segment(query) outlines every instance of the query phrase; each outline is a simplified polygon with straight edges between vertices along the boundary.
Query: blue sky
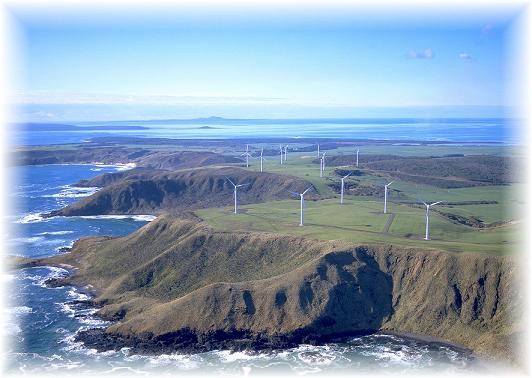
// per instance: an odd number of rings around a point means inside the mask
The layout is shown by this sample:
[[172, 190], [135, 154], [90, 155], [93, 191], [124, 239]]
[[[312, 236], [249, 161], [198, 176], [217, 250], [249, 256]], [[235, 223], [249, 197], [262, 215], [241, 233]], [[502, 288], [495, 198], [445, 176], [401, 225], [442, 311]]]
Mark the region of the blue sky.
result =
[[216, 115], [231, 117], [325, 117], [388, 116], [404, 116], [427, 113], [427, 108], [436, 109], [435, 116], [498, 116], [505, 105], [506, 33], [515, 13], [476, 14], [470, 18], [427, 12], [418, 15], [366, 14], [354, 9], [323, 14], [308, 12], [263, 13], [255, 11], [219, 15], [199, 10], [158, 12], [132, 11], [126, 15], [118, 13], [90, 14], [72, 11], [61, 16], [19, 9], [12, 11], [24, 34], [22, 77], [24, 84], [17, 96], [20, 114], [30, 120], [85, 120], [161, 118], [182, 118]]

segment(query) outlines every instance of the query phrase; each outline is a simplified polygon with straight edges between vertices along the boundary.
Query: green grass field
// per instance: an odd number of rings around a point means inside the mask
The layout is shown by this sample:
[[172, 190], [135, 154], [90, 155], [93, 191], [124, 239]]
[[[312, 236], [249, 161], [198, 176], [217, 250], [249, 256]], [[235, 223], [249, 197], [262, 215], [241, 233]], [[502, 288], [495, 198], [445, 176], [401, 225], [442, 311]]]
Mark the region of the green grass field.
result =
[[[320, 193], [319, 201], [306, 200], [305, 227], [299, 227], [299, 202], [297, 197], [292, 201], [281, 201], [241, 206], [242, 214], [233, 215], [230, 208], [198, 210], [197, 214], [216, 228], [227, 230], [257, 230], [279, 232], [329, 240], [341, 239], [359, 243], [382, 243], [413, 247], [441, 249], [453, 252], [473, 252], [495, 254], [513, 253], [518, 245], [520, 223], [508, 210], [510, 202], [517, 200], [522, 189], [522, 184], [503, 186], [482, 186], [465, 188], [447, 189], [397, 180], [393, 185], [389, 196], [388, 215], [383, 214], [383, 199], [379, 197], [353, 196], [346, 193], [344, 206], [339, 205], [339, 195], [328, 184], [341, 180], [334, 172], [333, 166], [328, 168], [323, 178], [319, 178], [319, 165], [311, 162], [317, 155], [310, 153], [294, 153], [288, 154], [288, 161], [280, 165], [278, 157], [269, 157], [264, 164], [264, 171], [301, 177], [311, 182]], [[466, 217], [474, 216], [486, 223], [507, 222], [504, 226], [486, 229], [480, 229], [456, 223], [435, 212], [431, 212], [431, 241], [423, 240], [425, 228], [424, 208], [415, 204], [419, 198], [426, 202], [443, 201], [450, 203], [473, 201], [496, 201], [496, 204], [445, 205], [438, 207], [441, 211]], [[362, 169], [365, 175], [347, 179], [355, 180], [364, 185], [380, 185], [392, 179], [386, 175]], [[251, 159], [249, 169], [255, 171], [260, 170], [260, 161]], [[458, 153], [461, 149], [446, 147], [445, 153]], [[385, 150], [372, 153], [393, 153]], [[439, 154], [430, 146], [433, 155]], [[347, 169], [356, 167], [341, 167]]]
[[348, 199], [344, 205], [340, 205], [338, 199], [330, 199], [314, 201], [306, 201], [305, 218], [305, 225], [299, 228], [299, 200], [280, 201], [240, 206], [240, 214], [232, 214], [232, 207], [197, 210], [197, 214], [213, 227], [224, 230], [246, 230], [279, 232], [327, 240], [341, 239], [357, 243], [381, 243], [413, 247], [440, 249], [452, 252], [474, 252], [494, 254], [504, 254], [513, 252], [511, 245], [517, 242], [519, 224], [513, 224], [491, 230], [481, 230], [454, 223], [435, 213], [431, 213], [430, 230], [431, 241], [423, 241], [425, 226], [424, 210], [405, 205], [389, 204], [388, 214], [383, 214], [382, 202], [367, 200]]

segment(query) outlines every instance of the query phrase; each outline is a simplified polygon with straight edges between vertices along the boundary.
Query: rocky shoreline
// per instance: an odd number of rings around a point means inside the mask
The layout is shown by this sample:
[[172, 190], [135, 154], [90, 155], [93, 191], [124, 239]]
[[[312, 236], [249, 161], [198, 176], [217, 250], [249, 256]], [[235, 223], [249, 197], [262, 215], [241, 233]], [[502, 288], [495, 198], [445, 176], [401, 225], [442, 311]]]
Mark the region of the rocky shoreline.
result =
[[300, 331], [282, 335], [255, 334], [245, 331], [215, 331], [207, 333], [197, 333], [189, 329], [183, 329], [166, 335], [156, 336], [148, 333], [137, 337], [125, 336], [109, 333], [103, 328], [94, 328], [81, 331], [77, 334], [75, 340], [84, 344], [88, 348], [95, 349], [99, 352], [118, 351], [124, 348], [129, 348], [131, 354], [148, 355], [155, 355], [176, 353], [191, 354], [201, 353], [216, 350], [228, 350], [232, 352], [277, 352], [297, 347], [301, 345], [311, 345], [316, 346], [331, 343], [345, 343], [354, 337], [358, 337], [370, 335], [390, 335], [425, 343], [432, 345], [441, 345], [474, 357], [473, 351], [463, 346], [435, 338], [421, 335], [415, 335], [397, 332], [384, 332], [376, 330], [349, 332], [325, 336], [310, 332]]

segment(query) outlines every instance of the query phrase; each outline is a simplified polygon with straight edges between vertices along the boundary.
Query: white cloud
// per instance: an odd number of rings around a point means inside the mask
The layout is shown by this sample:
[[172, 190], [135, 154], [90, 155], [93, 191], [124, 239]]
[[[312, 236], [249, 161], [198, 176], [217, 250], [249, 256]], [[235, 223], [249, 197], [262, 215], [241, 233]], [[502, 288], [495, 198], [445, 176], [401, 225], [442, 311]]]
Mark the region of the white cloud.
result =
[[470, 54], [463, 52], [462, 52], [458, 54], [458, 57], [461, 59], [468, 60], [472, 58]]
[[411, 50], [406, 54], [407, 58], [412, 59], [433, 59], [434, 57], [434, 53], [432, 49], [431, 48], [427, 48], [422, 51]]

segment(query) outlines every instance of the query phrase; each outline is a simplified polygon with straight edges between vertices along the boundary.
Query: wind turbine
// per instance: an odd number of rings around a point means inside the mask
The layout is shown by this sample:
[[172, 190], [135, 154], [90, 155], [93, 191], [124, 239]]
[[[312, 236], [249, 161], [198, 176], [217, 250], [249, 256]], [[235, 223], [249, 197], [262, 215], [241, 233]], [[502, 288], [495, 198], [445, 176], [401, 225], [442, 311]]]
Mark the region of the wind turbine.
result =
[[424, 240], [430, 240], [429, 235], [429, 217], [430, 207], [431, 207], [440, 203], [444, 201], [433, 202], [435, 203], [428, 204], [423, 201], [419, 200], [426, 206], [426, 225], [425, 236]]
[[263, 160], [265, 160], [263, 156], [263, 149], [264, 151], [263, 147], [261, 150], [260, 157], [260, 172], [263, 172]]
[[308, 188], [303, 192], [301, 193], [290, 191], [289, 192], [297, 196], [298, 194], [300, 197], [300, 222], [299, 226], [303, 226], [304, 224], [304, 195], [310, 190], [314, 188], [312, 186]]
[[320, 155], [320, 146], [321, 145], [317, 144], [317, 155], [318, 159]]
[[234, 214], [237, 214], [237, 188], [245, 186], [250, 184], [251, 183], [241, 184], [237, 185], [232, 182], [228, 177], [227, 179], [234, 187], [234, 194], [233, 192], [234, 200]]
[[284, 161], [287, 161], [287, 151], [288, 145], [285, 145], [284, 150]]
[[281, 144], [279, 145], [280, 153], [280, 163], [282, 166], [283, 162], [283, 149]]
[[341, 193], [340, 204], [343, 204], [344, 192], [344, 180], [352, 174], [354, 172], [350, 172], [350, 173], [343, 177], [342, 176], [341, 183]]
[[246, 158], [246, 167], [249, 167], [249, 157], [251, 157], [251, 155], [249, 153], [249, 146], [250, 145], [246, 144], [246, 151], [242, 154], [239, 156], [245, 156]]
[[384, 214], [388, 213], [387, 212], [387, 203], [388, 187], [395, 181], [392, 181], [385, 185], [384, 186], [384, 190], [385, 188], [384, 195]]
[[323, 177], [324, 166], [325, 154], [324, 152], [322, 158], [320, 158], [320, 178]]
[[359, 164], [359, 149], [357, 149], [356, 154], [356, 165], [358, 168]]

